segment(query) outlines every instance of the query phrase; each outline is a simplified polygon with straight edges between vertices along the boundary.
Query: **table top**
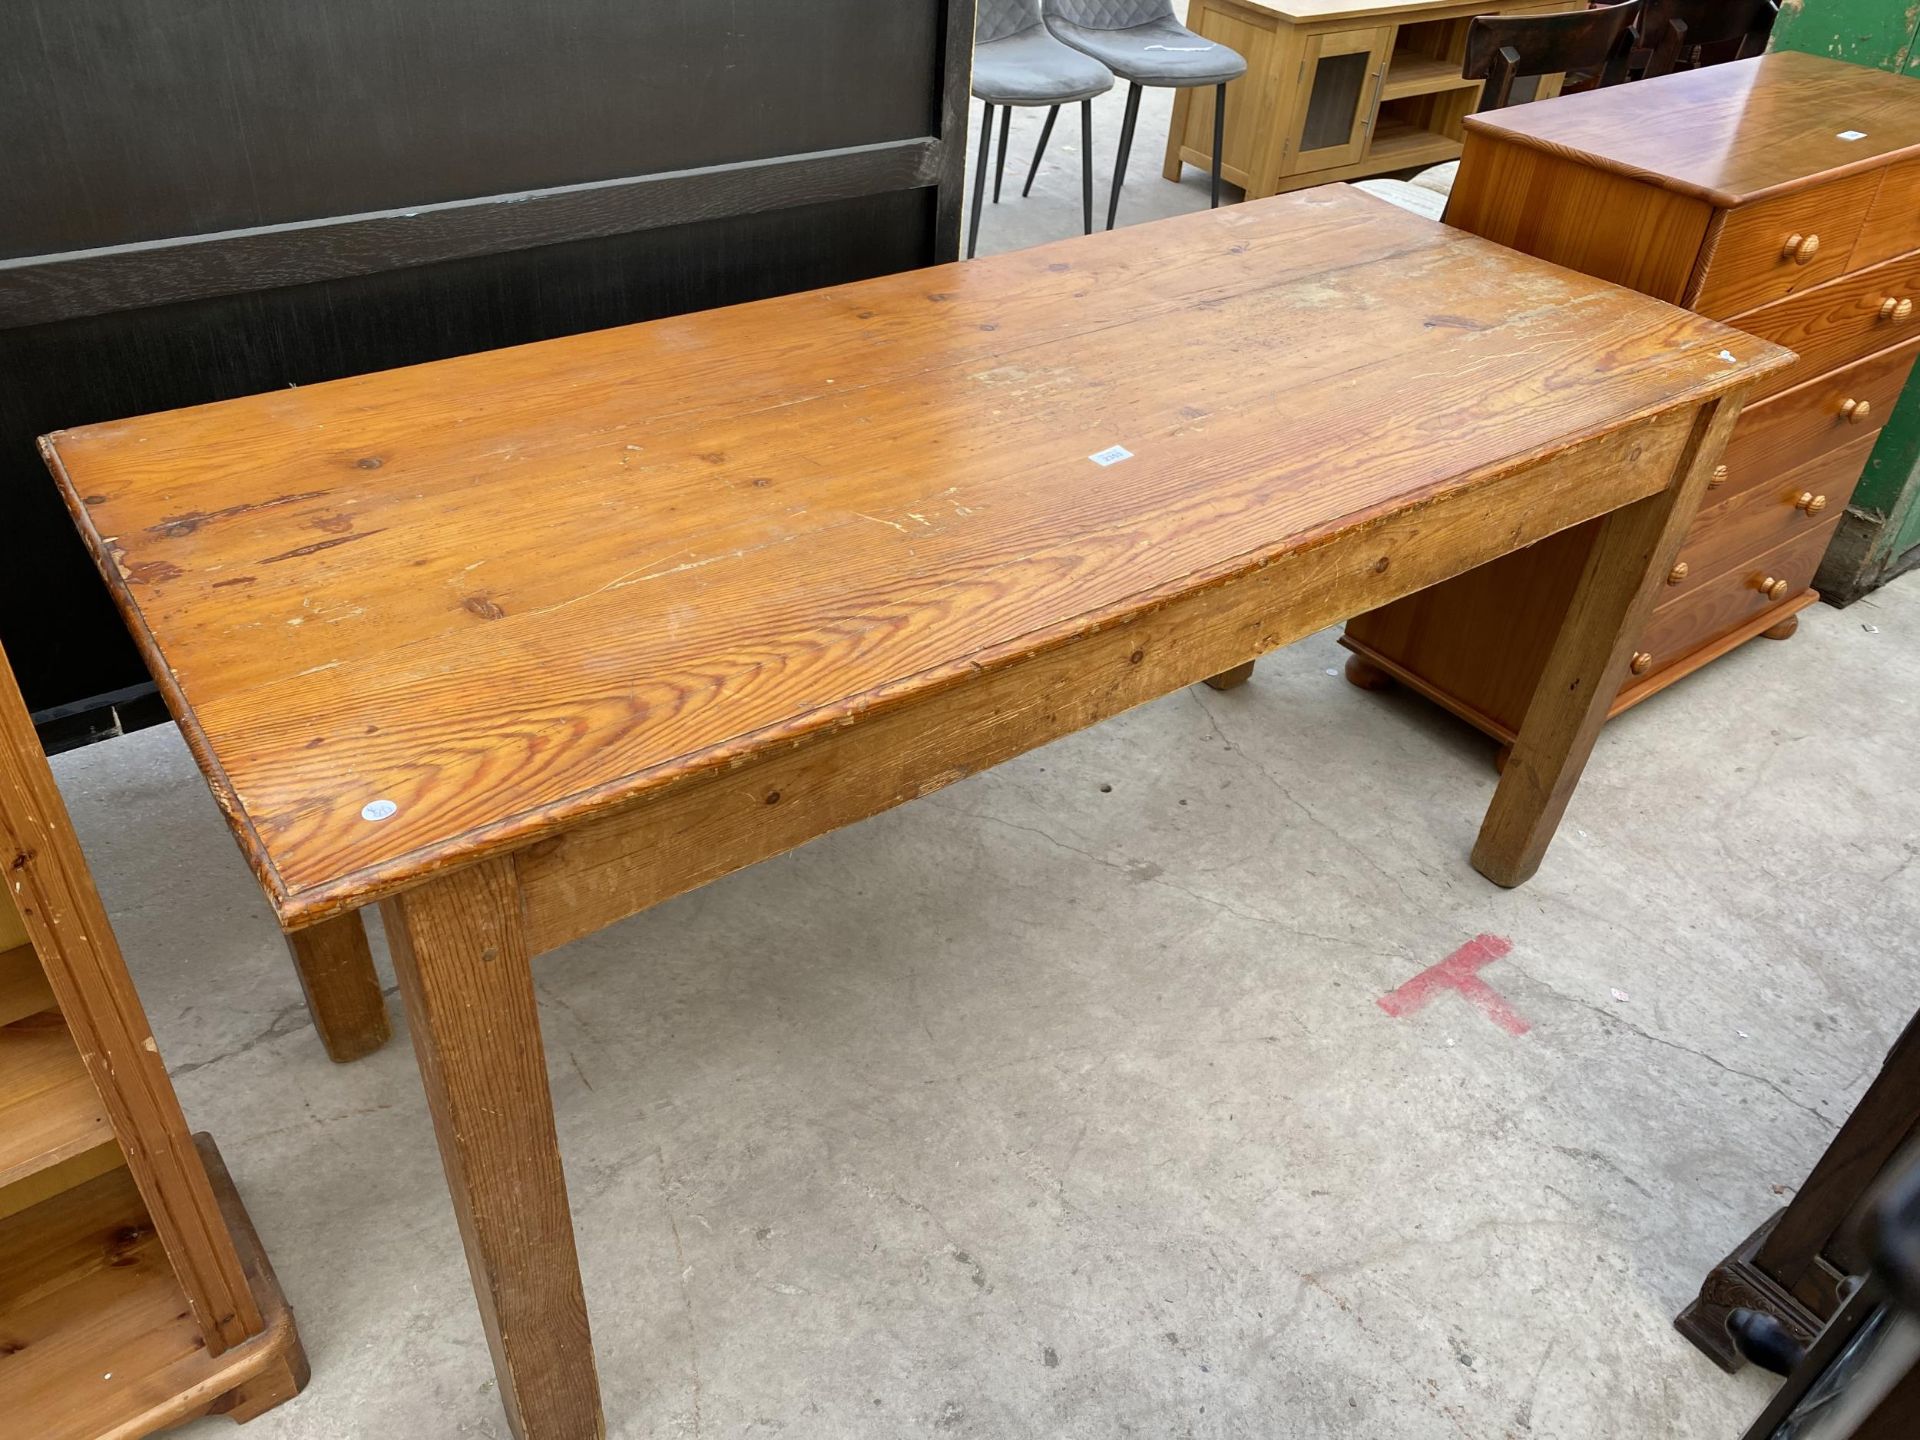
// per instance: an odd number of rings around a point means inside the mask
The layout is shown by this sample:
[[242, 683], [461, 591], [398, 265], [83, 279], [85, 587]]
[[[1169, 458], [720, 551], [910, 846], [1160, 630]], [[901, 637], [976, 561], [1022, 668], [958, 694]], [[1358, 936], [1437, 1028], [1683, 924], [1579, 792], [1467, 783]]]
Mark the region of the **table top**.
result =
[[524, 844], [635, 797], [904, 704], [1292, 553], [1353, 525], [1498, 475], [1641, 417], [1710, 398], [1786, 364], [1786, 352], [1717, 323], [1427, 221], [1340, 185], [956, 265], [53, 434], [41, 446], [178, 720], [284, 924], [308, 924], [458, 864]]
[[1806, 184], [1887, 163], [1891, 158], [1920, 153], [1920, 81], [1798, 52], [1776, 53], [1472, 116], [1465, 123], [1471, 133], [1582, 158], [1600, 168], [1631, 175], [1727, 208], [1786, 193]]
[[1398, 20], [1416, 21], [1433, 17], [1430, 12], [1456, 11], [1465, 14], [1507, 13], [1516, 10], [1553, 9], [1551, 0], [1483, 0], [1477, 4], [1472, 0], [1234, 0], [1248, 8], [1276, 15], [1296, 25], [1355, 20], [1387, 25]]

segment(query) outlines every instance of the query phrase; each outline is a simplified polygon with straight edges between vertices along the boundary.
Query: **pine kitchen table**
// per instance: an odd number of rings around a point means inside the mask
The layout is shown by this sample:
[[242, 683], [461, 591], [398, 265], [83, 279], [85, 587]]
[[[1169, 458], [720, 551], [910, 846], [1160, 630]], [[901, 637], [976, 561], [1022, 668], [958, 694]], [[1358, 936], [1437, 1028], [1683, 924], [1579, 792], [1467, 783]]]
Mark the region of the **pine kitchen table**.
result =
[[1259, 654], [1593, 517], [1607, 516], [1472, 857], [1495, 882], [1520, 884], [1539, 863], [1745, 392], [1792, 357], [1715, 321], [1518, 254], [1337, 186], [863, 283], [54, 434], [43, 452], [295, 952], [322, 1033], [337, 1058], [379, 1044], [387, 1027], [356, 908], [379, 903], [510, 1424], [516, 1436], [577, 1440], [602, 1433], [595, 1370], [532, 986], [530, 959], [631, 913], [1190, 683], [1238, 684]]

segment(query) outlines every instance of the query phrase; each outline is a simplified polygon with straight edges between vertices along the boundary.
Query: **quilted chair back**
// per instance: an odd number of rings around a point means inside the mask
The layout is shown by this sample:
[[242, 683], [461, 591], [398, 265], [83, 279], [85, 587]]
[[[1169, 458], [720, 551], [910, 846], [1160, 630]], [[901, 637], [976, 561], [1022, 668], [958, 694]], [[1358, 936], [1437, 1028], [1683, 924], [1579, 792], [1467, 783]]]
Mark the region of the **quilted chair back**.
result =
[[1172, 16], [1172, 0], [1045, 0], [1045, 9], [1049, 16], [1091, 29], [1117, 30], [1129, 28]]
[[979, 45], [1002, 39], [1030, 28], [1040, 23], [1039, 0], [979, 0], [976, 17], [975, 44]]

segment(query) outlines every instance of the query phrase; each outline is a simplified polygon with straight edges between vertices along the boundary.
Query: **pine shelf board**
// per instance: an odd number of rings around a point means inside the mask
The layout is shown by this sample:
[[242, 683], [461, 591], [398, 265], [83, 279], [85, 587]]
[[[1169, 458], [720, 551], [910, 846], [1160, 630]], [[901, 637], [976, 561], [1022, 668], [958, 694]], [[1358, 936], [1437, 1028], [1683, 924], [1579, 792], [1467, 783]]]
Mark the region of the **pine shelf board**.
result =
[[0, 1188], [113, 1140], [114, 1136], [102, 1102], [63, 1023], [47, 1015], [0, 1028]]
[[119, 1167], [0, 1222], [0, 1411], [8, 1432], [42, 1440], [131, 1440], [204, 1412], [279, 1356], [292, 1338], [292, 1320], [211, 1142], [198, 1136], [222, 1206], [235, 1228], [248, 1277], [269, 1321], [263, 1333], [217, 1357], [210, 1357], [129, 1172]]
[[1378, 123], [1367, 153], [1369, 161], [1389, 170], [1454, 158], [1460, 153], [1460, 143], [1442, 134], [1417, 127], [1402, 121], [1391, 120]]
[[0, 951], [0, 1028], [40, 1012], [55, 1008], [55, 1000], [37, 956], [30, 945], [22, 945]]
[[1443, 60], [1430, 56], [1398, 51], [1393, 56], [1379, 96], [1384, 101], [1477, 86], [1481, 80], [1462, 77], [1461, 62]]

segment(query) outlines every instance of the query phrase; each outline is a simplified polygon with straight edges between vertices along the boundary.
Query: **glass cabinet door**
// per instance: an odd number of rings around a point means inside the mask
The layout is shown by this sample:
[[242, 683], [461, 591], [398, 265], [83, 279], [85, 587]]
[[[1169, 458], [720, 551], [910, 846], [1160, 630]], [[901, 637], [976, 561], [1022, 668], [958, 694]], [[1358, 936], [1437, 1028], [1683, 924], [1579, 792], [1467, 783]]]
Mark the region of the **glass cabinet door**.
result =
[[1391, 47], [1392, 27], [1316, 34], [1307, 38], [1299, 72], [1290, 143], [1295, 157], [1282, 173], [1297, 173], [1355, 163], [1363, 157]]

